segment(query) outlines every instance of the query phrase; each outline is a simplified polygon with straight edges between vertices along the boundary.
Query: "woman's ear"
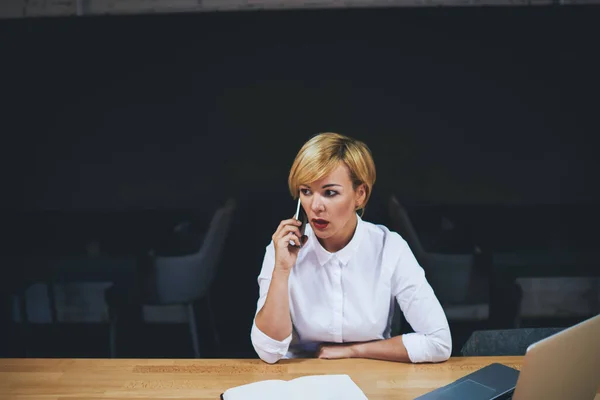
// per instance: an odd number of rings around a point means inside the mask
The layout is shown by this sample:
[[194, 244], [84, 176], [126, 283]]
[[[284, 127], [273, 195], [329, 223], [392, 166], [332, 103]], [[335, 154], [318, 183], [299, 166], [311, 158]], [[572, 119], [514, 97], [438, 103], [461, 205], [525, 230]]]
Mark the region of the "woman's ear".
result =
[[365, 184], [360, 184], [355, 191], [355, 207], [357, 210], [363, 208], [364, 208], [364, 202], [366, 198], [366, 189]]

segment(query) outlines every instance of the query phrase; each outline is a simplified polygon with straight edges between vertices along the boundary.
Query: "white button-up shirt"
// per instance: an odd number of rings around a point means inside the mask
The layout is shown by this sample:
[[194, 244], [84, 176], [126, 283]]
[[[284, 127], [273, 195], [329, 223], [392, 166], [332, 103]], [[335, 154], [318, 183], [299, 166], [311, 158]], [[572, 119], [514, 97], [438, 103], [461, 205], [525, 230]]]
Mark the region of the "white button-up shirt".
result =
[[[396, 300], [414, 332], [401, 336], [411, 362], [434, 362], [445, 361], [450, 356], [452, 345], [449, 327], [446, 316], [425, 275], [406, 242], [401, 236], [382, 225], [377, 225], [364, 221], [358, 216], [358, 224], [352, 239], [344, 248], [332, 254], [321, 246], [310, 226], [306, 227], [307, 242], [301, 250], [288, 278], [290, 313], [293, 326], [292, 334], [282, 341], [274, 340], [259, 329], [254, 321], [251, 331], [251, 341], [260, 359], [272, 364], [282, 358], [312, 357], [322, 342], [363, 342], [390, 338], [394, 304]], [[256, 316], [265, 303], [275, 263], [274, 245], [272, 241], [267, 247], [261, 271], [258, 277], [259, 293]]]

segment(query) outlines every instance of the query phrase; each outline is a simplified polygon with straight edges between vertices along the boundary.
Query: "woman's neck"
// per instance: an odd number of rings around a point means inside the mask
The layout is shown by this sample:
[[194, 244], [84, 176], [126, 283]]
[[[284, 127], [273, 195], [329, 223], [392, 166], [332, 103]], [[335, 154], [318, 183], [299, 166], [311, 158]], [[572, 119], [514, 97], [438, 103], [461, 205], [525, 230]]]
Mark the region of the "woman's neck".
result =
[[318, 239], [323, 248], [329, 252], [332, 253], [336, 252], [342, 249], [350, 242], [354, 235], [358, 222], [358, 218], [355, 212], [352, 218], [349, 219], [347, 223], [340, 232], [333, 236], [329, 238], [325, 239]]

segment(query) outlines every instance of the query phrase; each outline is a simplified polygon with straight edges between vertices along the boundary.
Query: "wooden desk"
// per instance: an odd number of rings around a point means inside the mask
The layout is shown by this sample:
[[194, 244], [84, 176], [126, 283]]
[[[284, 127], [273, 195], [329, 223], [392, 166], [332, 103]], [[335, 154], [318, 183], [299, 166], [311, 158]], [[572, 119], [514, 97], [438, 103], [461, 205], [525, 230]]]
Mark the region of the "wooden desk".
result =
[[266, 379], [290, 379], [304, 375], [341, 373], [349, 375], [361, 388], [370, 400], [397, 399], [411, 399], [455, 380], [492, 362], [499, 362], [520, 370], [522, 357], [460, 357], [438, 364], [407, 364], [368, 360], [327, 360], [309, 359], [283, 360], [273, 365], [250, 359], [234, 360], [226, 359], [186, 360], [148, 359], [138, 360], [116, 359], [0, 359], [0, 398], [10, 400], [32, 399], [63, 400], [75, 398], [83, 400], [106, 400], [187, 398], [197, 400], [217, 400], [220, 393], [231, 387]]
[[309, 359], [283, 360], [276, 364], [269, 365], [259, 360], [244, 359], [240, 360], [223, 359], [189, 360], [146, 359], [140, 360], [114, 359], [0, 359], [0, 398], [10, 400], [32, 399], [63, 400], [75, 398], [83, 400], [106, 400], [187, 398], [197, 400], [216, 400], [223, 391], [231, 387], [266, 379], [292, 379], [304, 375], [341, 373], [349, 375], [361, 388], [370, 400], [397, 399], [411, 399], [451, 382], [492, 362], [499, 362], [520, 370], [522, 357], [458, 357], [441, 364], [407, 364], [368, 360], [327, 360]]

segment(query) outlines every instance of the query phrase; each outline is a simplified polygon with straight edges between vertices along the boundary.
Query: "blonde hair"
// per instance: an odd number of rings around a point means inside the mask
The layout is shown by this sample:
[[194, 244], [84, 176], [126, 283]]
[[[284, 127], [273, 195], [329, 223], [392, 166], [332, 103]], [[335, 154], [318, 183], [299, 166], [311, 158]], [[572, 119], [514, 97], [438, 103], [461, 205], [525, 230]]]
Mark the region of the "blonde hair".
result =
[[297, 154], [289, 173], [288, 184], [291, 195], [296, 200], [299, 195], [300, 185], [309, 184], [320, 179], [329, 174], [342, 162], [348, 167], [354, 191], [359, 185], [364, 184], [366, 194], [363, 204], [357, 206], [357, 210], [365, 208], [371, 194], [376, 178], [376, 170], [370, 149], [362, 142], [340, 134], [327, 132], [315, 135], [304, 144]]

